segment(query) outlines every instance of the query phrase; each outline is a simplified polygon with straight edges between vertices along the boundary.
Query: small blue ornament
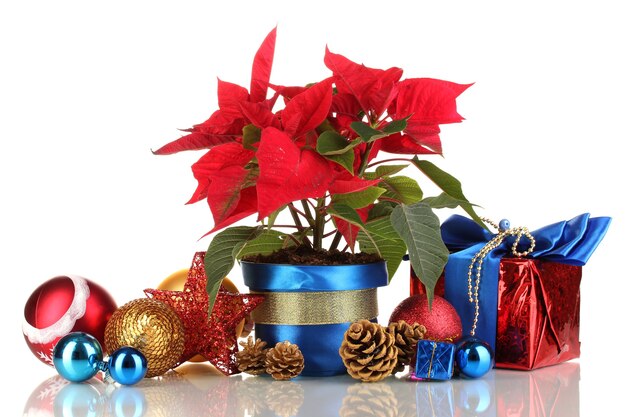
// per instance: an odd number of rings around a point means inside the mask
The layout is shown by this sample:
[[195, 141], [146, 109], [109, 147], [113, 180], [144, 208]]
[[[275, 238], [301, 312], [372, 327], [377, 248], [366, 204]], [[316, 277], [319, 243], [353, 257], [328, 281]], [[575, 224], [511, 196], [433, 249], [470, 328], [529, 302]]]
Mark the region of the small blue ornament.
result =
[[74, 332], [68, 334], [60, 339], [55, 346], [53, 350], [53, 363], [58, 373], [66, 379], [72, 382], [83, 382], [93, 377], [98, 372], [97, 365], [103, 358], [103, 353], [100, 343], [92, 336], [83, 332]]
[[501, 230], [508, 230], [510, 227], [510, 221], [507, 219], [502, 219], [499, 223], [498, 227], [500, 231]]
[[475, 337], [466, 337], [457, 343], [455, 356], [456, 364], [461, 375], [470, 378], [480, 378], [492, 369], [494, 365], [494, 354], [489, 344]]
[[130, 347], [121, 347], [112, 353], [109, 359], [108, 370], [113, 380], [123, 385], [133, 385], [143, 379], [147, 371], [147, 361], [144, 355], [137, 349]]

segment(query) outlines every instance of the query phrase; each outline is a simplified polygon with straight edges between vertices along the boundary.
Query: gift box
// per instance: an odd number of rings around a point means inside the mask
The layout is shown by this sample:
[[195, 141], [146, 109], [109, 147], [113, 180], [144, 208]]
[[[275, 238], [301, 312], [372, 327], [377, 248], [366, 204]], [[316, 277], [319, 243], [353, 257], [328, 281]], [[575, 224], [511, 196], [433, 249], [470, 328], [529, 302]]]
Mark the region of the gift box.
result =
[[[579, 290], [583, 266], [588, 260], [606, 233], [611, 220], [607, 217], [591, 218], [587, 213], [570, 220], [553, 224], [530, 233], [536, 241], [534, 250], [524, 258], [512, 257], [511, 250], [516, 237], [510, 236], [485, 256], [481, 268], [481, 277], [478, 294], [479, 315], [475, 331], [475, 336], [489, 343], [495, 350], [495, 366], [502, 368], [529, 370], [560, 363], [580, 356], [579, 328]], [[475, 306], [468, 298], [468, 269], [476, 254], [495, 236], [469, 219], [455, 215], [442, 224], [442, 236], [451, 253], [445, 271], [445, 298], [455, 307], [461, 318], [465, 335], [472, 329], [475, 315]], [[517, 250], [521, 253], [528, 248], [529, 243], [523, 239]]]
[[415, 368], [412, 375], [412, 379], [421, 380], [450, 380], [454, 370], [454, 357], [455, 345], [451, 343], [428, 340], [419, 340], [416, 349], [416, 361]]

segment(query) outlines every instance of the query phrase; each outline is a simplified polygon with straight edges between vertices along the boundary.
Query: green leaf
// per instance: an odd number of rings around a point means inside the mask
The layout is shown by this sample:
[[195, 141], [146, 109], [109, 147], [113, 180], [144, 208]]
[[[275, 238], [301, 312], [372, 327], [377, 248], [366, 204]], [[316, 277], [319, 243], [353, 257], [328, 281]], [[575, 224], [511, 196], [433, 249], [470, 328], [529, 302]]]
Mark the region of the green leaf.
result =
[[261, 129], [252, 124], [249, 124], [243, 127], [243, 138], [242, 143], [244, 148], [255, 151], [258, 149], [254, 146], [254, 144], [260, 141], [261, 135]]
[[397, 133], [403, 131], [407, 126], [407, 120], [408, 120], [410, 116], [407, 117], [402, 119], [392, 121], [383, 128], [383, 132], [390, 134]]
[[316, 149], [319, 153], [326, 156], [331, 155], [340, 155], [345, 153], [362, 143], [361, 140], [357, 139], [350, 141], [335, 131], [325, 131], [318, 137]]
[[396, 174], [403, 170], [404, 169], [409, 166], [406, 164], [404, 165], [380, 165], [376, 168], [375, 173], [378, 178], [384, 177]]
[[364, 178], [370, 180], [377, 179], [388, 176], [396, 174], [405, 169], [409, 165], [381, 165], [376, 168], [375, 172], [364, 172]]
[[445, 265], [447, 261], [449, 252], [442, 240], [441, 236], [439, 220], [430, 207], [421, 203], [410, 205], [399, 204], [391, 214], [390, 219], [393, 227], [407, 246], [411, 265], [420, 281], [425, 285], [430, 307], [434, 296], [434, 288], [443, 271]]
[[267, 255], [283, 247], [284, 243], [284, 234], [280, 232], [272, 230], [265, 230], [257, 237], [251, 240], [238, 243], [233, 250], [234, 256], [237, 260], [241, 260], [245, 256], [253, 254], [260, 254]]
[[405, 244], [393, 227], [389, 215], [367, 223], [365, 228], [369, 235], [362, 230], [358, 234], [357, 238], [360, 250], [366, 253], [379, 253], [383, 259], [387, 262], [387, 269], [390, 282], [396, 272], [407, 249]]
[[377, 219], [381, 217], [386, 217], [390, 215], [393, 210], [398, 204], [390, 201], [381, 201], [376, 203], [369, 212], [367, 222]]
[[267, 217], [268, 221], [268, 229], [272, 229], [278, 216], [287, 206], [283, 206], [277, 210], [273, 212]]
[[444, 208], [448, 208], [452, 209], [463, 205], [464, 204], [472, 204], [465, 201], [457, 199], [451, 196], [444, 192], [439, 195], [439, 196], [424, 198], [421, 202], [428, 205], [434, 209]]
[[347, 170], [350, 174], [354, 175], [354, 161], [355, 157], [354, 150], [351, 149], [346, 152], [341, 154], [335, 155], [322, 155], [327, 159], [339, 164]]
[[412, 178], [404, 176], [397, 176], [393, 177], [383, 178], [379, 184], [379, 186], [383, 187], [387, 190], [385, 194], [382, 195], [382, 198], [386, 198], [406, 204], [412, 204], [420, 201], [423, 197], [423, 193], [417, 182]]
[[237, 254], [244, 243], [252, 240], [259, 236], [263, 230], [262, 226], [255, 227], [239, 226], [225, 229], [214, 236], [206, 252], [204, 260], [205, 271], [207, 278], [207, 292], [209, 295], [209, 315], [210, 315], [221, 284], [224, 278], [233, 268]]
[[336, 130], [334, 128], [328, 119], [325, 119], [316, 129], [316, 131], [320, 134], [323, 132], [328, 131], [332, 131]]
[[429, 161], [419, 160], [416, 155], [411, 162], [443, 191], [451, 197], [460, 201], [459, 206], [465, 210], [470, 215], [473, 220], [486, 229], [487, 227], [473, 209], [473, 205], [466, 198], [463, 193], [460, 181], [451, 175], [439, 168]]
[[332, 204], [327, 210], [328, 214], [329, 214], [342, 219], [352, 224], [363, 228], [364, 224], [355, 209], [347, 205], [343, 204]]
[[391, 133], [385, 133], [375, 129], [363, 122], [356, 121], [351, 123], [351, 127], [359, 136], [365, 143], [370, 142], [387, 136]]
[[370, 187], [363, 190], [355, 192], [340, 194], [336, 194], [332, 196], [333, 203], [344, 204], [356, 209], [368, 206], [374, 202], [381, 195], [386, 191], [384, 188], [378, 187]]

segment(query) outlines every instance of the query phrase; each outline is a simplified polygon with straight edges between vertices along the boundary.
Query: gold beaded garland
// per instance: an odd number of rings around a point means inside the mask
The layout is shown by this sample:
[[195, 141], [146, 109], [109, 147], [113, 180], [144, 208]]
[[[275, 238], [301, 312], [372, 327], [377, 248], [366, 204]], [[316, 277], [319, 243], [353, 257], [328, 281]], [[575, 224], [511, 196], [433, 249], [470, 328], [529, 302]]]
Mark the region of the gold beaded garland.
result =
[[[479, 304], [478, 295], [481, 277], [482, 264], [485, 257], [502, 243], [507, 236], [517, 236], [511, 248], [512, 254], [517, 257], [523, 257], [533, 252], [535, 247], [535, 240], [529, 231], [527, 227], [504, 228], [497, 225], [492, 221], [483, 217], [481, 220], [497, 229], [498, 232], [473, 258], [468, 269], [468, 294], [469, 302], [474, 304], [475, 309], [473, 323], [470, 333], [471, 337], [475, 335], [479, 314]], [[530, 244], [528, 250], [521, 252], [517, 251], [518, 244], [523, 236], [529, 240]], [[473, 283], [472, 281], [473, 275], [475, 278]]]

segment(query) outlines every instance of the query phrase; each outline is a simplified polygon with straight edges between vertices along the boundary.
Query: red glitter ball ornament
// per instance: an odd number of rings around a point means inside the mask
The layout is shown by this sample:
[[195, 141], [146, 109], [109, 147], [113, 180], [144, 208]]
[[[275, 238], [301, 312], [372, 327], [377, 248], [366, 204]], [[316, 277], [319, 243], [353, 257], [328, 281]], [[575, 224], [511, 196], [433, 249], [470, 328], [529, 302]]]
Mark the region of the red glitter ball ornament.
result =
[[185, 328], [185, 347], [180, 362], [186, 361], [199, 353], [225, 375], [239, 373], [235, 356], [238, 351], [236, 329], [240, 322], [265, 299], [262, 295], [244, 294], [233, 294], [221, 287], [209, 318], [208, 313], [209, 298], [206, 289], [207, 280], [204, 267], [204, 258], [205, 252], [196, 252], [183, 291], [177, 291], [148, 289], [144, 290], [146, 295], [169, 305], [174, 309], [181, 319]]
[[424, 294], [417, 294], [409, 297], [402, 301], [394, 310], [389, 318], [389, 322], [397, 322], [403, 320], [409, 324], [418, 323], [425, 326], [427, 330], [426, 339], [440, 341], [454, 341], [462, 335], [462, 326], [460, 318], [454, 307], [442, 297], [434, 296], [432, 306], [432, 310], [429, 310], [427, 296]]
[[54, 277], [40, 285], [31, 295], [26, 302], [24, 310], [23, 333], [27, 344], [33, 353], [43, 362], [53, 367], [52, 351], [58, 340], [69, 333], [79, 331], [91, 334], [104, 346], [104, 331], [106, 324], [113, 313], [117, 309], [117, 305], [109, 293], [101, 286], [87, 279], [73, 275]]

